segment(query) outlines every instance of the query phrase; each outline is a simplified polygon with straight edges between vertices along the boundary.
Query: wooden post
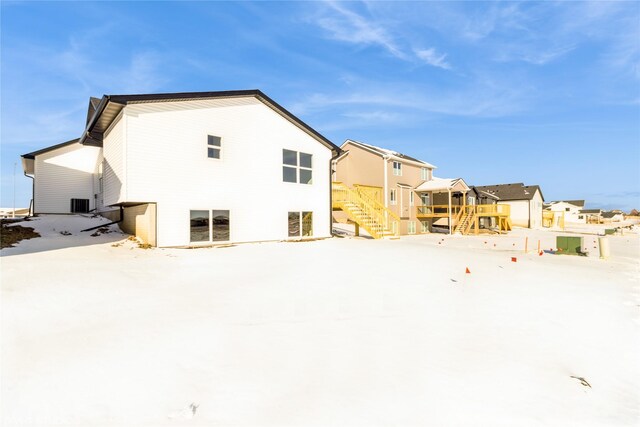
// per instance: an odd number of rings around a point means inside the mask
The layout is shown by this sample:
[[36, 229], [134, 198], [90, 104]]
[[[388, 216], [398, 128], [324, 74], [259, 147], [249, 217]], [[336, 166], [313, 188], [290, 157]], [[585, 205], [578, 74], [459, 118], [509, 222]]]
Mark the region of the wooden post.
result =
[[525, 239], [525, 247], [524, 252], [527, 253], [528, 251], [528, 235]]
[[540, 240], [538, 240], [537, 253], [540, 253]]
[[355, 236], [360, 236], [360, 230], [359, 232], [360, 227], [358, 223], [356, 221], [355, 223]]
[[451, 204], [451, 189], [449, 189], [448, 192], [448, 206], [449, 222], [450, 236], [452, 233], [452, 223]]

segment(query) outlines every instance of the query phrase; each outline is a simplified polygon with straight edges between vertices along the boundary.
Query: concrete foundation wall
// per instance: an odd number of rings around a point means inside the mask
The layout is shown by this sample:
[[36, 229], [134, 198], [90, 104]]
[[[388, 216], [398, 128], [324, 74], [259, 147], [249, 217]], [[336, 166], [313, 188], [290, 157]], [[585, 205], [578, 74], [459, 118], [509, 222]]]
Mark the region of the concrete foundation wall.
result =
[[156, 233], [156, 203], [148, 203], [124, 208], [124, 218], [119, 227], [126, 233], [134, 235], [139, 238], [145, 243], [155, 246], [157, 245]]

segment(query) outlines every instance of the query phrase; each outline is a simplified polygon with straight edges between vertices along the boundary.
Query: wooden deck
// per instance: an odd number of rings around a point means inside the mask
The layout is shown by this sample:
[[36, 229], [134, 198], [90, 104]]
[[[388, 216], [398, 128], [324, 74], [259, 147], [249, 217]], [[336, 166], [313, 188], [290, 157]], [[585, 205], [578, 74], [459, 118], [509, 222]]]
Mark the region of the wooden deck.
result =
[[489, 205], [468, 205], [464, 206], [454, 205], [450, 206], [446, 205], [425, 205], [416, 207], [416, 217], [420, 219], [428, 219], [451, 218], [451, 231], [455, 233], [468, 234], [472, 233], [477, 234], [480, 232], [480, 218], [495, 218], [497, 229], [501, 232], [511, 230], [510, 209], [510, 205], [492, 204]]

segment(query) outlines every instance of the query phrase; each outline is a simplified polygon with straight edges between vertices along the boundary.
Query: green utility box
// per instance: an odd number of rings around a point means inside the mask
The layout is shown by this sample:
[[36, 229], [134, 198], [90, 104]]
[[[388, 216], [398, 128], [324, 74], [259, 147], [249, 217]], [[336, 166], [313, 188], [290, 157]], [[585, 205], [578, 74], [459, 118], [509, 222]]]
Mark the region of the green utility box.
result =
[[559, 254], [578, 255], [582, 254], [583, 241], [583, 237], [571, 236], [557, 236], [556, 241], [556, 246]]
[[616, 230], [617, 229], [605, 229], [605, 235], [611, 235], [615, 234]]

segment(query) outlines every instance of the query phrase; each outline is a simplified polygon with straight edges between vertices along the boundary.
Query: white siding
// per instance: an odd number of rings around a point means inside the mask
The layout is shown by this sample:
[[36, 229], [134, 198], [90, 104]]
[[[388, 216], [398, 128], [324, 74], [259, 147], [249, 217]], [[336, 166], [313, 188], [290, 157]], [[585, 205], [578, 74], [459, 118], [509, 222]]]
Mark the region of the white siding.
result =
[[499, 201], [498, 204], [510, 205], [510, 217], [513, 225], [521, 227], [529, 227], [529, 202], [526, 200], [520, 200], [516, 201]]
[[126, 122], [121, 114], [114, 122], [110, 128], [105, 132], [103, 144], [103, 152], [104, 160], [102, 164], [103, 180], [103, 191], [102, 198], [104, 206], [112, 205], [126, 200], [126, 149], [124, 136], [126, 131]]
[[[287, 235], [287, 212], [292, 211], [312, 211], [314, 237], [330, 237], [330, 182], [329, 171], [331, 151], [305, 132], [254, 97], [230, 100], [212, 100], [128, 105], [125, 109], [126, 128], [127, 172], [126, 202], [157, 202], [157, 246], [179, 246], [190, 244], [189, 210], [230, 210], [231, 241], [237, 242], [286, 239]], [[282, 148], [313, 154], [313, 185], [285, 183], [282, 178]], [[207, 158], [207, 138], [208, 134], [222, 137], [222, 160]], [[105, 141], [105, 156], [109, 144]]]
[[93, 176], [100, 150], [99, 148], [85, 146], [75, 143], [36, 156], [34, 164], [35, 180], [34, 213], [54, 213], [58, 214], [71, 213], [70, 202], [71, 198], [89, 199], [90, 209], [95, 208], [94, 199]]
[[530, 207], [530, 228], [540, 228], [542, 225], [542, 221], [543, 201], [540, 192], [536, 189], [536, 193], [530, 202], [529, 201]]

